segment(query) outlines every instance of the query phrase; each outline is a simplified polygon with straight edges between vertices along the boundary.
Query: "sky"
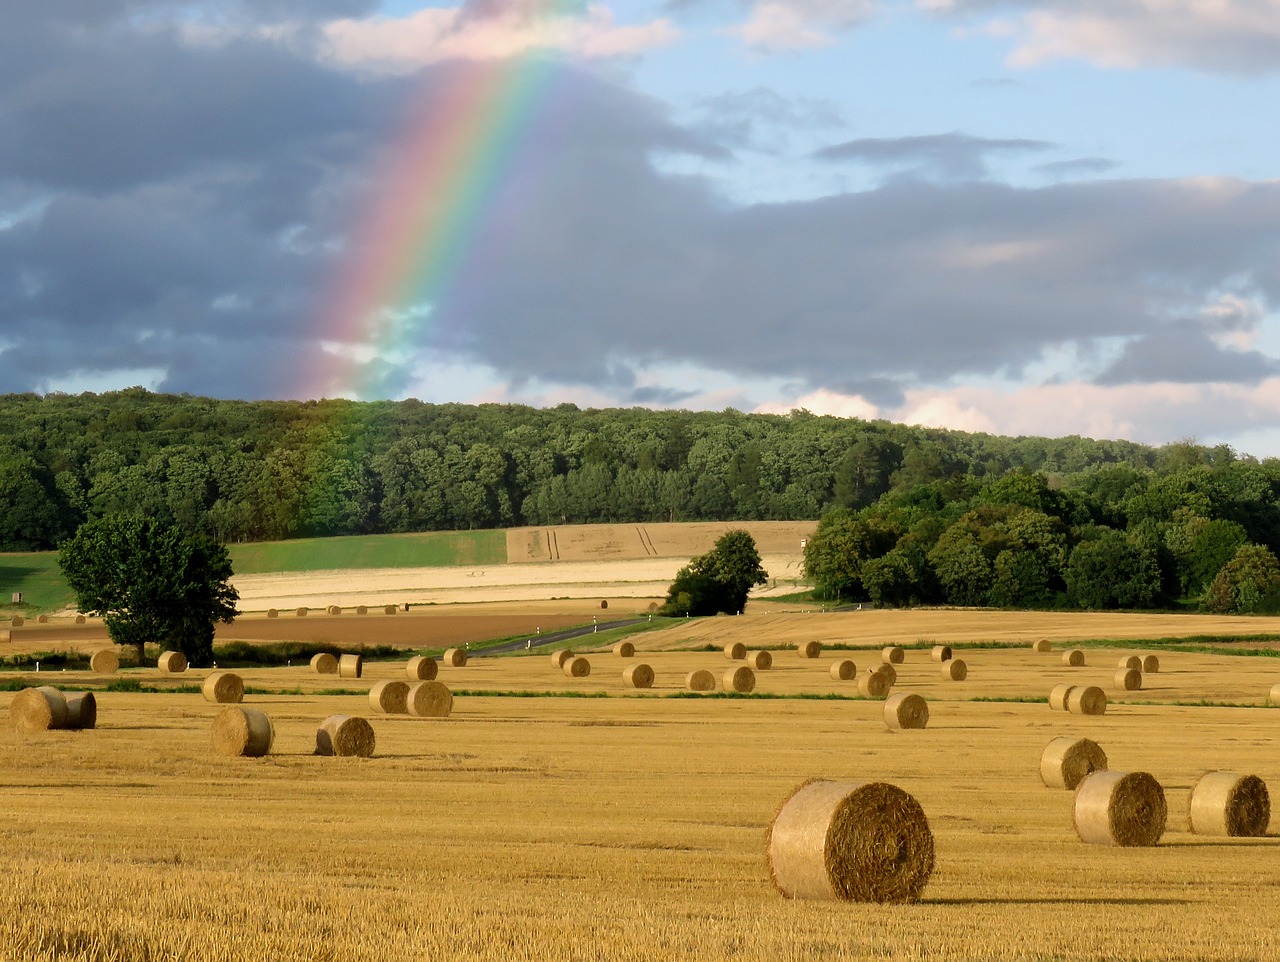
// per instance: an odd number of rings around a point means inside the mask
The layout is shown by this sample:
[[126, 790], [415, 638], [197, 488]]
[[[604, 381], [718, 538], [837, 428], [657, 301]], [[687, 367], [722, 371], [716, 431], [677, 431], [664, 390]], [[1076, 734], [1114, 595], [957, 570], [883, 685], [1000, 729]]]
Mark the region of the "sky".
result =
[[1005, 434], [1125, 438], [1157, 445], [1190, 438], [1261, 457], [1280, 456], [1280, 24], [1280, 0], [468, 0], [458, 5], [397, 0], [6, 0], [0, 3], [0, 392], [96, 392], [127, 387], [244, 399], [343, 397], [786, 412], [792, 409]]

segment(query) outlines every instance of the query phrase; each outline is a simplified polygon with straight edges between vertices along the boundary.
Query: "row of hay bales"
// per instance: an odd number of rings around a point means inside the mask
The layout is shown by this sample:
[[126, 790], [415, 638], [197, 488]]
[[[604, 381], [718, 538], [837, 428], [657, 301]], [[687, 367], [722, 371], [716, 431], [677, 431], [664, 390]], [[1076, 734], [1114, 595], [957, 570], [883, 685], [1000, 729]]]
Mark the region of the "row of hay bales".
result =
[[[244, 707], [226, 707], [214, 717], [211, 727], [212, 746], [215, 753], [227, 757], [242, 757], [257, 758], [269, 755], [275, 739], [274, 725], [268, 715], [260, 709]], [[363, 717], [334, 714], [325, 718], [317, 728], [314, 753], [318, 755], [368, 757], [373, 755], [376, 745], [376, 737], [372, 725]]]
[[[344, 613], [344, 609], [337, 605], [327, 605], [323, 610], [330, 615], [340, 615]], [[385, 615], [395, 615], [399, 609], [397, 605], [387, 603], [382, 610]], [[295, 617], [307, 617], [311, 609], [307, 607], [299, 607], [294, 610]], [[351, 610], [358, 615], [367, 615], [370, 609], [364, 605], [357, 605]], [[280, 611], [275, 608], [269, 608], [266, 612], [266, 618], [273, 619], [280, 617]]]
[[[1163, 788], [1154, 776], [1146, 772], [1109, 771], [1107, 755], [1100, 745], [1088, 739], [1062, 735], [1052, 740], [1041, 753], [1040, 776], [1046, 787], [1074, 790], [1073, 823], [1078, 837], [1085, 843], [1118, 846], [1156, 846], [1167, 826], [1168, 810]], [[1192, 834], [1252, 838], [1265, 835], [1270, 819], [1269, 791], [1259, 776], [1212, 770], [1201, 777], [1192, 789], [1188, 809], [1187, 824]]]
[[10, 719], [19, 731], [30, 733], [54, 730], [77, 730], [92, 729], [96, 727], [97, 714], [96, 697], [92, 692], [65, 693], [53, 686], [41, 686], [23, 689], [14, 696], [10, 706]]
[[[15, 628], [24, 626], [26, 622], [26, 618], [21, 615], [13, 615], [11, 619], [11, 626]], [[37, 624], [46, 624], [51, 620], [47, 614], [39, 614], [35, 620]], [[85, 624], [85, 619], [83, 615], [77, 615], [76, 620], [76, 624]]]
[[413, 684], [398, 680], [383, 680], [374, 684], [369, 693], [370, 707], [377, 714], [400, 714], [426, 718], [448, 717], [452, 709], [453, 699], [450, 689], [441, 682], [430, 680], [419, 681]]

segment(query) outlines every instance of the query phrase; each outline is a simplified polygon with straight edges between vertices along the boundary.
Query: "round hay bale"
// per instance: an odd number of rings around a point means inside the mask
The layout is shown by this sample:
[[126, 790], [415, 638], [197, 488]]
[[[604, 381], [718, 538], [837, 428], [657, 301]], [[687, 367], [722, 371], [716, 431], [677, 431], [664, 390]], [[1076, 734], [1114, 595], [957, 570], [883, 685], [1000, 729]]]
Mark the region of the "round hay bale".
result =
[[414, 682], [421, 681], [434, 680], [438, 673], [438, 666], [435, 659], [425, 656], [414, 656], [409, 659], [406, 665], [406, 673], [409, 679]]
[[186, 657], [180, 652], [174, 651], [165, 651], [158, 658], [157, 665], [160, 673], [165, 675], [183, 673], [187, 670], [188, 665]]
[[565, 661], [562, 670], [566, 676], [573, 678], [578, 678], [589, 677], [591, 670], [591, 665], [587, 658], [580, 656], [573, 656]]
[[262, 757], [269, 753], [274, 737], [274, 729], [269, 717], [259, 709], [230, 706], [221, 710], [213, 720], [211, 732], [213, 749], [217, 754], [229, 757]]
[[801, 658], [811, 659], [818, 658], [822, 649], [821, 643], [816, 641], [810, 641], [799, 645], [797, 649], [798, 653]]
[[744, 665], [728, 669], [722, 676], [722, 683], [725, 690], [742, 693], [748, 693], [754, 690], [755, 684], [755, 675], [750, 667]]
[[608, 609], [608, 602], [609, 601], [602, 599], [599, 604], [600, 609], [604, 610]]
[[244, 683], [239, 675], [226, 671], [215, 671], [206, 677], [202, 685], [202, 693], [206, 701], [217, 704], [237, 704], [242, 702], [244, 694]]
[[881, 659], [884, 664], [891, 665], [902, 664], [905, 659], [905, 651], [899, 646], [885, 646], [881, 652]]
[[1147, 655], [1142, 658], [1141, 670], [1145, 673], [1159, 673], [1159, 658], [1155, 655]]
[[1208, 772], [1198, 780], [1191, 793], [1189, 808], [1190, 830], [1199, 835], [1239, 837], [1260, 837], [1266, 834], [1270, 819], [1269, 793], [1265, 782], [1257, 776], [1225, 771]]
[[338, 676], [344, 678], [358, 678], [362, 677], [363, 663], [362, 655], [347, 653], [341, 655], [338, 659]]
[[35, 732], [65, 728], [68, 711], [65, 697], [58, 689], [48, 686], [23, 689], [14, 696], [10, 708], [10, 716], [13, 723], [18, 730], [25, 732]]
[[423, 681], [409, 688], [407, 700], [408, 713], [414, 717], [433, 718], [447, 718], [452, 709], [453, 697], [449, 687], [437, 681]]
[[14, 615], [11, 623], [13, 627], [21, 627], [25, 625], [25, 620], [23, 616], [19, 615]]
[[364, 718], [339, 714], [333, 714], [324, 719], [317, 731], [315, 754], [325, 756], [371, 757], [374, 753], [376, 738], [372, 725]]
[[832, 663], [829, 669], [829, 674], [833, 680], [842, 681], [848, 681], [857, 678], [857, 671], [855, 662], [848, 659], [841, 659]]
[[960, 659], [953, 659], [943, 663], [940, 667], [940, 672], [943, 678], [954, 681], [963, 681], [967, 676], [967, 666], [966, 662]]
[[386, 714], [404, 714], [408, 712], [407, 701], [410, 686], [408, 682], [396, 680], [382, 680], [373, 685], [369, 693], [369, 702], [372, 710], [377, 713]]
[[1077, 687], [1069, 684], [1059, 684], [1051, 690], [1048, 701], [1051, 710], [1068, 711], [1068, 695]]
[[1039, 653], [1046, 653], [1052, 651], [1052, 644], [1050, 640], [1046, 639], [1040, 639], [1033, 643], [1034, 650]]
[[629, 641], [619, 641], [613, 647], [613, 654], [618, 657], [623, 658], [631, 658], [635, 656], [635, 647], [633, 643]]
[[1072, 649], [1063, 653], [1062, 658], [1062, 664], [1067, 667], [1082, 667], [1086, 663], [1084, 651], [1079, 649]]
[[4, 629], [0, 629], [0, 642], [6, 643], [10, 642], [12, 638], [11, 629], [6, 628]]
[[951, 660], [953, 653], [951, 647], [944, 645], [934, 645], [931, 651], [931, 658], [936, 662], [945, 662]]
[[298, 607], [295, 611], [295, 615], [298, 617], [303, 617], [307, 616], [309, 608], [305, 607]]
[[91, 692], [81, 692], [65, 695], [67, 717], [64, 728], [71, 730], [90, 730], [96, 728], [96, 696]]
[[1166, 827], [1167, 807], [1163, 789], [1153, 776], [1144, 772], [1127, 773], [1108, 771], [1099, 771], [1085, 777], [1076, 789], [1073, 810], [1073, 821], [1078, 837], [1086, 843], [1130, 847], [1149, 847], [1157, 844]]
[[1097, 686], [1078, 686], [1073, 688], [1066, 694], [1066, 705], [1069, 712], [1074, 714], [1091, 715], [1100, 715], [1105, 714], [1107, 703], [1105, 692]]
[[710, 670], [700, 669], [689, 673], [686, 678], [686, 690], [697, 692], [707, 692], [716, 690], [716, 681], [715, 676]]
[[38, 615], [36, 620], [38, 624], [47, 624], [49, 620], [48, 615], [44, 614]]
[[325, 609], [329, 615], [340, 615], [342, 612], [342, 608], [337, 605], [330, 605]]
[[769, 651], [762, 650], [750, 652], [747, 657], [747, 665], [756, 671], [771, 670], [773, 662], [772, 656]]
[[1121, 669], [1131, 669], [1141, 671], [1142, 667], [1142, 660], [1140, 656], [1133, 655], [1120, 658], [1116, 666]]
[[279, 611], [274, 608], [269, 608], [266, 613], [266, 617], [269, 619], [275, 619], [279, 617]]
[[90, 669], [97, 674], [115, 674], [119, 669], [119, 654], [113, 649], [100, 649], [92, 653], [90, 660]]
[[929, 715], [928, 705], [923, 697], [913, 693], [903, 692], [889, 696], [885, 703], [883, 711], [886, 724], [891, 730], [908, 729], [922, 729], [927, 726]]
[[1042, 753], [1040, 772], [1043, 784], [1047, 787], [1074, 790], [1083, 779], [1094, 772], [1106, 770], [1108, 762], [1105, 752], [1097, 743], [1089, 739], [1070, 736], [1062, 736], [1051, 740]]
[[744, 660], [747, 655], [747, 649], [745, 644], [740, 642], [726, 644], [723, 648], [723, 652], [725, 657], [730, 660]]
[[924, 813], [916, 799], [897, 787], [884, 782], [854, 781], [843, 782], [815, 780], [804, 783], [781, 804], [768, 831], [767, 850], [770, 874], [774, 885], [785, 898], [884, 903], [917, 903], [934, 868], [934, 841]]
[[876, 669], [887, 679], [890, 688], [897, 683], [897, 676], [896, 669], [891, 665], [887, 664], [883, 664]]
[[880, 670], [863, 673], [858, 679], [858, 688], [860, 693], [866, 697], [881, 699], [887, 696], [891, 687], [891, 683], [887, 675]]
[[397, 607], [393, 604], [389, 604], [384, 607], [384, 613], [387, 615], [393, 615], [397, 613]]
[[450, 667], [460, 668], [466, 666], [468, 659], [468, 652], [464, 649], [452, 648], [447, 650], [443, 653], [442, 660], [443, 664]]
[[1268, 697], [1268, 704], [1271, 706], [1280, 706], [1280, 682], [1270, 689]]
[[77, 625], [82, 625], [86, 624], [86, 617], [82, 614], [78, 614], [75, 616], [74, 623]]
[[573, 653], [569, 650], [557, 650], [551, 654], [551, 659], [556, 668], [563, 669], [565, 663], [569, 658], [573, 657]]
[[1113, 675], [1113, 685], [1117, 690], [1126, 691], [1136, 691], [1142, 689], [1142, 673], [1140, 669], [1134, 668], [1118, 668]]
[[368, 614], [368, 607], [364, 605], [357, 605], [354, 612], [358, 615], [363, 616]]
[[652, 687], [654, 680], [654, 673], [652, 667], [642, 662], [628, 666], [622, 673], [624, 682], [630, 687], [647, 689]]
[[318, 674], [337, 674], [339, 669], [339, 660], [335, 655], [325, 652], [321, 652], [316, 654], [311, 658], [310, 663], [311, 669]]

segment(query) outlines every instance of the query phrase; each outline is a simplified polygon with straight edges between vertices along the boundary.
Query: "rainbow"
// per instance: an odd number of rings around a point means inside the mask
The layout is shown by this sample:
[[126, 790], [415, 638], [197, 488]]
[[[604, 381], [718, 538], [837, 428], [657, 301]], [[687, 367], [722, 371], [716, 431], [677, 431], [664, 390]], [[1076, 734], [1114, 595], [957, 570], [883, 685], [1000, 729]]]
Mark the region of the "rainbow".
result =
[[504, 202], [510, 204], [513, 178], [553, 74], [552, 62], [535, 54], [458, 66], [427, 74], [419, 101], [410, 110], [403, 137], [377, 182], [376, 195], [350, 236], [347, 256], [316, 328], [325, 350], [322, 362], [305, 376], [301, 397], [343, 396], [361, 400], [387, 397], [394, 391], [389, 378], [417, 349], [450, 336], [440, 323], [460, 275], [484, 256], [485, 236], [501, 224]]

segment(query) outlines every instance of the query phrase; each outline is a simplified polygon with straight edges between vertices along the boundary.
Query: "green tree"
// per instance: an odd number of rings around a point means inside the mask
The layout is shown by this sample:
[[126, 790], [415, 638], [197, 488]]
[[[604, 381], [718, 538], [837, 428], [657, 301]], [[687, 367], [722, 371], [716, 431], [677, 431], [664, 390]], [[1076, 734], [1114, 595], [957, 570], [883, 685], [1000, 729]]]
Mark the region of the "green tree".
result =
[[233, 571], [226, 547], [203, 534], [186, 535], [179, 527], [145, 517], [116, 515], [87, 522], [60, 546], [58, 562], [83, 612], [103, 615], [110, 637], [118, 644], [135, 645], [141, 665], [147, 641], [183, 652], [191, 664], [198, 666], [211, 662], [215, 621], [230, 623], [237, 614], [238, 592], [228, 583]]
[[1137, 608], [1150, 607], [1159, 596], [1161, 583], [1159, 567], [1153, 551], [1135, 544], [1121, 532], [1104, 528], [1097, 538], [1082, 542], [1072, 551], [1065, 575], [1069, 597], [1080, 607], [1092, 609]]
[[1280, 608], [1280, 564], [1273, 553], [1261, 545], [1242, 545], [1231, 559], [1223, 566], [1208, 588], [1203, 603], [1205, 610], [1216, 613], [1247, 614], [1261, 612], [1273, 612]]
[[768, 575], [761, 565], [761, 559], [752, 536], [744, 530], [734, 530], [726, 533], [717, 540], [711, 551], [694, 559], [679, 571], [669, 590], [663, 609], [664, 613], [675, 615], [709, 615], [719, 613], [737, 614], [745, 609], [748, 593], [753, 586], [767, 584]]

